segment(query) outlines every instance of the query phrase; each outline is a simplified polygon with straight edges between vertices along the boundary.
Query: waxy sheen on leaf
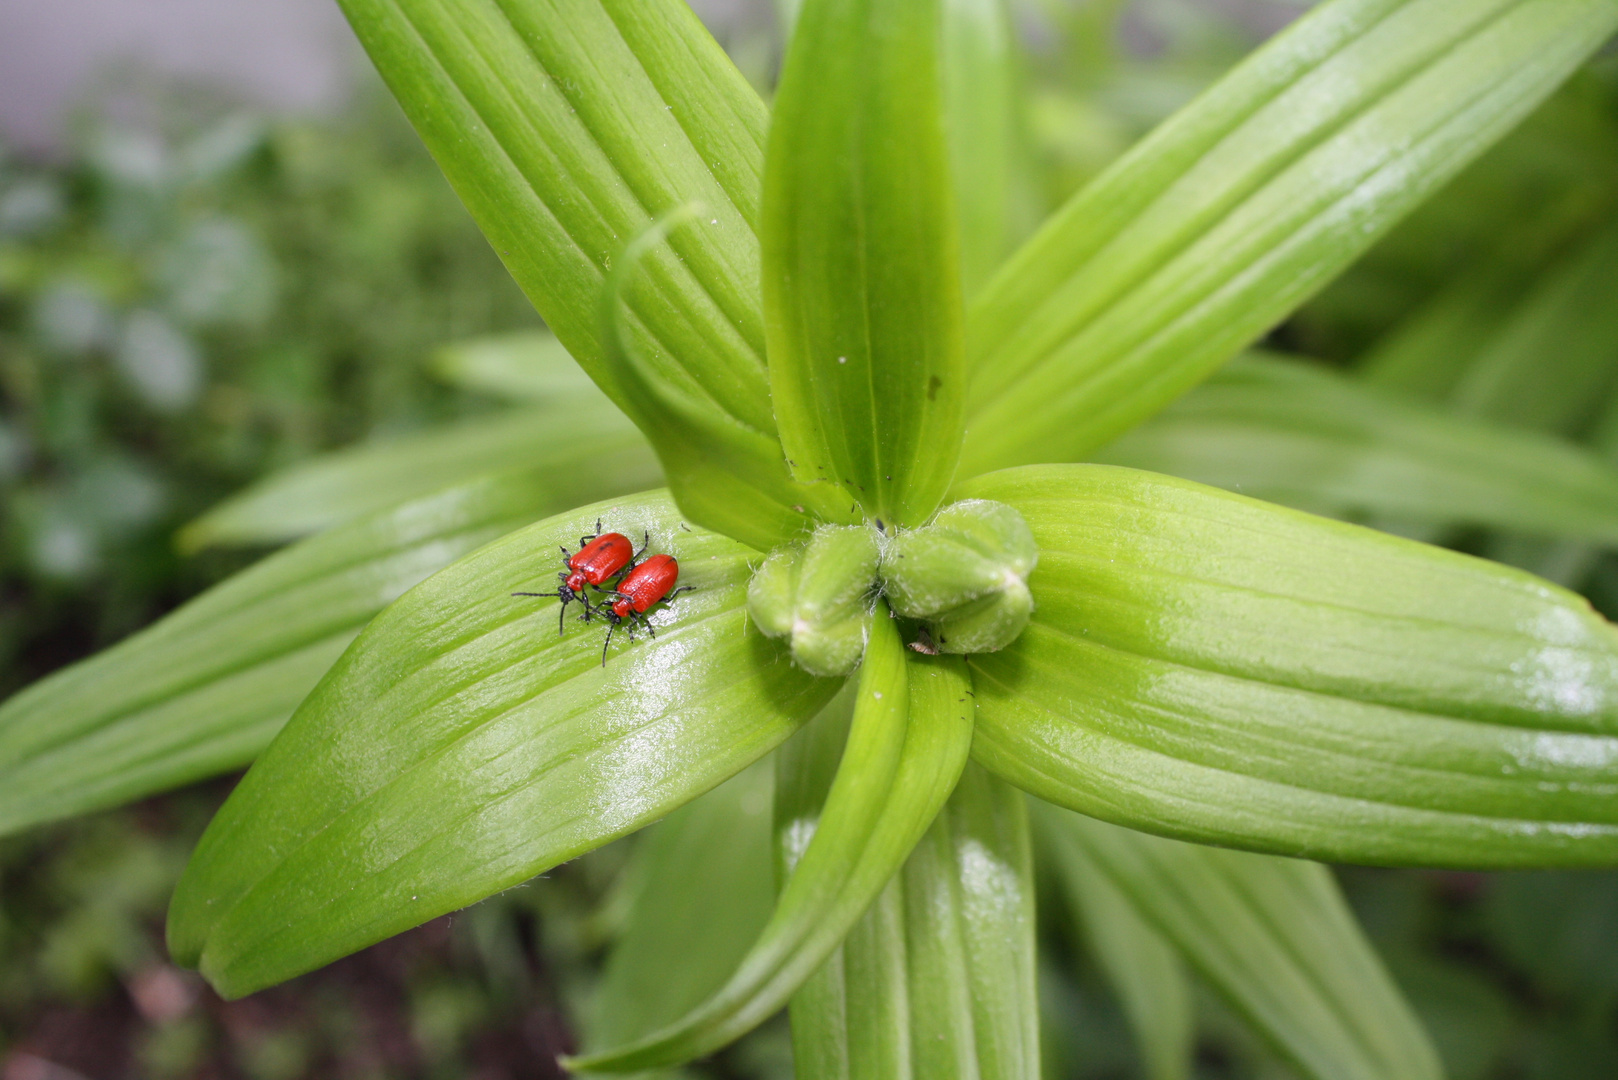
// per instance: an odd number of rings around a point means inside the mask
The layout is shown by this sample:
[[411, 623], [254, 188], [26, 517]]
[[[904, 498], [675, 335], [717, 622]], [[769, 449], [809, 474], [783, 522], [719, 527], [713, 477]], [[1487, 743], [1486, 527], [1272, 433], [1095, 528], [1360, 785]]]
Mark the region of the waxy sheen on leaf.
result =
[[[477, 900], [650, 822], [727, 778], [786, 738], [830, 696], [836, 684], [811, 679], [786, 662], [777, 645], [744, 630], [748, 548], [709, 533], [684, 529], [666, 493], [651, 493], [580, 509], [520, 530], [468, 556], [408, 593], [372, 622], [306, 701], [214, 820], [181, 880], [170, 912], [169, 941], [176, 958], [199, 966], [221, 992], [234, 997], [273, 984]], [[601, 667], [602, 626], [575, 623], [559, 638], [552, 603], [510, 597], [510, 592], [554, 583], [557, 548], [593, 530], [598, 517], [609, 531], [651, 533], [655, 549], [680, 558], [683, 581], [696, 588], [653, 619], [659, 635], [616, 653]]]
[[1037, 604], [1031, 625], [1012, 648], [970, 658], [978, 710], [974, 756], [987, 767], [1034, 794], [1104, 820], [1170, 836], [1271, 852], [1355, 862], [1483, 867], [1611, 864], [1618, 854], [1618, 632], [1576, 595], [1512, 568], [1160, 475], [1097, 465], [1027, 467], [979, 477], [963, 493], [1005, 502], [1021, 512], [1038, 540], [1041, 561], [1029, 581]]

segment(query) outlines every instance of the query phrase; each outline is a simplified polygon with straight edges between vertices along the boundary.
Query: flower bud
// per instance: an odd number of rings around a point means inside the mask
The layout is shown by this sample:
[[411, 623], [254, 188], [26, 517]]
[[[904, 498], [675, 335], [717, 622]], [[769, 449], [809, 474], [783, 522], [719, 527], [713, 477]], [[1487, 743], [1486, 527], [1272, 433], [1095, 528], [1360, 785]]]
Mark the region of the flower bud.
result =
[[986, 500], [967, 500], [944, 508], [927, 526], [903, 532], [889, 541], [882, 558], [881, 570], [885, 594], [892, 609], [903, 616], [927, 620], [935, 643], [942, 652], [965, 654], [998, 650], [1013, 641], [1028, 623], [1034, 605], [1025, 581], [1037, 562], [1038, 552], [1031, 532], [1019, 513], [1010, 506]]
[[820, 676], [843, 676], [852, 672], [862, 660], [872, 615], [872, 593], [880, 558], [876, 534], [864, 526], [823, 526], [808, 541], [776, 550], [765, 560], [749, 583], [748, 604], [753, 621], [769, 636], [790, 638], [794, 660], [806, 670]]

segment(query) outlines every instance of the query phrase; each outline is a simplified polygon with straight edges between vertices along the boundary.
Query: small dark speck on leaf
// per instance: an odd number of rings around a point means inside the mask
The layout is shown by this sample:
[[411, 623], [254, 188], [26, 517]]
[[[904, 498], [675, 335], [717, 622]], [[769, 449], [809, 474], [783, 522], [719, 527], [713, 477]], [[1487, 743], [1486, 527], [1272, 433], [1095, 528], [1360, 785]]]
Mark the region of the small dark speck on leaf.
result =
[[929, 377], [927, 396], [929, 400], [936, 400], [937, 393], [942, 385], [942, 380], [936, 375]]

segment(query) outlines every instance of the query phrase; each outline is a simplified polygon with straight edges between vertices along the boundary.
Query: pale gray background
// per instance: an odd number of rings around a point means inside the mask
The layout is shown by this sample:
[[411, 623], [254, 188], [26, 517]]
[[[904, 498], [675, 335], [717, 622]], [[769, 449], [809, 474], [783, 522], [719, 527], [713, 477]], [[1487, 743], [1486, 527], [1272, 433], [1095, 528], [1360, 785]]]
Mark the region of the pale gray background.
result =
[[[243, 101], [283, 111], [322, 110], [342, 105], [363, 60], [334, 0], [0, 0], [0, 140], [26, 152], [46, 152], [60, 145], [63, 127], [73, 105], [120, 67], [221, 86]], [[1271, 32], [1296, 12], [1300, 0], [1192, 0], [1235, 13], [1256, 30]], [[768, 18], [765, 0], [695, 0], [693, 5], [711, 25]]]

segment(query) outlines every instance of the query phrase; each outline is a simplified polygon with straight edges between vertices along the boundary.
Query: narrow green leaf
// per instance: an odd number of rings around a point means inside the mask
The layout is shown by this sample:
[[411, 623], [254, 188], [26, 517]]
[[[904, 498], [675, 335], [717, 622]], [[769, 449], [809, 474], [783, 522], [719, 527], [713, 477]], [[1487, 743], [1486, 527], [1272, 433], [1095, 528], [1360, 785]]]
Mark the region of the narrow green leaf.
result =
[[643, 1036], [678, 1018], [723, 986], [769, 918], [775, 897], [771, 868], [771, 762], [762, 760], [647, 830], [636, 842], [629, 872], [637, 881], [622, 932], [607, 958], [600, 985], [593, 996], [587, 1033], [590, 1046], [610, 1046]]
[[951, 799], [903, 867], [840, 947], [793, 999], [791, 1010], [797, 1080], [981, 1078], [985, 1080], [1035, 1080], [1040, 1074], [1036, 994], [1032, 867], [1024, 796], [979, 768], [969, 765]]
[[435, 350], [431, 368], [441, 378], [454, 385], [519, 402], [552, 401], [561, 398], [599, 398], [599, 391], [555, 336], [547, 330], [528, 330], [461, 340]]
[[1588, 451], [1557, 439], [1454, 417], [1374, 391], [1319, 366], [1252, 355], [1231, 366], [1101, 452], [1096, 460], [1167, 473], [1316, 512], [1387, 515], [1404, 521], [1494, 526], [1538, 534], [1618, 543], [1618, 470]]
[[634, 344], [662, 376], [694, 390], [756, 430], [773, 434], [760, 312], [757, 243], [750, 225], [756, 214], [767, 114], [762, 102], [685, 4], [675, 0], [341, 0], [341, 5], [377, 68], [502, 259], [565, 347], [622, 407], [624, 400], [604, 368], [595, 307], [613, 257], [660, 214], [693, 201], [706, 207], [701, 227], [684, 230], [646, 258], [647, 286], [629, 299]]
[[[964, 665], [946, 657], [908, 660], [893, 621], [880, 613], [873, 623], [865, 660], [858, 675], [847, 742], [821, 814], [779, 822], [792, 865], [771, 920], [726, 987], [679, 1022], [635, 1045], [573, 1060], [568, 1067], [584, 1071], [627, 1071], [678, 1063], [706, 1054], [748, 1031], [782, 1007], [837, 946], [887, 884], [948, 797], [965, 763], [973, 728]], [[840, 719], [834, 710], [811, 725], [806, 748], [793, 746], [783, 749], [783, 767], [791, 773], [825, 769], [828, 731], [834, 744]], [[778, 798], [793, 802], [800, 788], [790, 780]]]
[[0, 832], [113, 805], [242, 766], [261, 751], [364, 624], [395, 598], [454, 559], [532, 520], [554, 506], [555, 491], [547, 476], [523, 472], [474, 482], [376, 514], [278, 552], [214, 588], [122, 643], [36, 683], [0, 705]]
[[844, 494], [832, 484], [806, 485], [794, 481], [777, 438], [747, 426], [714, 405], [661, 378], [635, 349], [626, 328], [622, 300], [643, 259], [696, 214], [695, 207], [684, 207], [663, 216], [626, 246], [604, 288], [599, 306], [605, 361], [631, 413], [656, 450], [677, 503], [689, 518], [765, 552], [813, 527], [817, 521], [859, 520]]
[[959, 223], [961, 280], [966, 297], [977, 292], [1011, 251], [1019, 178], [1029, 170], [1023, 155], [1018, 121], [1020, 105], [1019, 52], [1006, 0], [942, 0], [944, 102], [950, 161]]
[[245, 489], [185, 527], [180, 536], [181, 547], [193, 550], [212, 545], [263, 545], [297, 539], [480, 477], [520, 468], [543, 470], [552, 497], [538, 507], [540, 513], [553, 513], [603, 495], [640, 490], [659, 484], [661, 473], [645, 441], [618, 409], [597, 394], [589, 398], [564, 399], [546, 407], [523, 409], [402, 438], [337, 451], [287, 469]]
[[[754, 234], [766, 113], [756, 94], [681, 0], [345, 0], [344, 9], [388, 83], [478, 221], [562, 344], [656, 446], [676, 498], [690, 519], [767, 550], [812, 522], [820, 500], [841, 503], [826, 487], [805, 491], [792, 483], [778, 443], [763, 352], [758, 246]], [[659, 387], [658, 409], [625, 375]], [[668, 214], [692, 211], [688, 227], [667, 231]], [[629, 281], [622, 264], [632, 243], [636, 274]], [[600, 318], [604, 296], [614, 317]], [[654, 230], [660, 243], [638, 243]]]
[[872, 516], [905, 525], [920, 525], [934, 511], [954, 475], [960, 442], [964, 381], [958, 243], [942, 114], [940, 0], [809, 0], [799, 17], [783, 69], [767, 153], [762, 218], [764, 297], [773, 397], [782, 442], [796, 477], [805, 484], [839, 483]]
[[[1076, 843], [1046, 820], [1050, 804], [1038, 804], [1043, 813], [1035, 819], [1043, 866], [1052, 867], [1062, 887], [1061, 891], [1085, 943], [1115, 990], [1138, 1044], [1147, 1080], [1188, 1080], [1191, 1074], [1195, 1024], [1190, 979], [1178, 952], [1139, 911], [1130, 897], [1120, 890], [1082, 844]], [[1065, 823], [1066, 816], [1052, 818]]]
[[1310, 1080], [1437, 1080], [1443, 1073], [1432, 1045], [1352, 916], [1329, 871], [1318, 864], [1230, 851], [1151, 837], [1044, 805], [1036, 818], [1063, 868], [1070, 861], [1098, 868], [1130, 903], [1184, 954], [1205, 980]]
[[978, 296], [969, 315], [970, 429], [961, 462], [964, 476], [1016, 462], [1072, 459], [1106, 443], [1198, 382], [1280, 320], [1527, 113], [1618, 27], [1618, 0], [1331, 0], [1305, 15], [1160, 128], [1069, 202]]
[[1163, 476], [1106, 466], [1047, 466], [1005, 471], [967, 485], [967, 495], [1005, 501], [1022, 513], [1040, 545], [1040, 564], [1028, 582], [1037, 604], [1032, 623], [1014, 646], [970, 659], [977, 698], [976, 759], [1026, 791], [1104, 820], [1186, 839], [1343, 861], [1488, 867], [1607, 864], [1618, 856], [1618, 634], [1575, 595], [1511, 568]]
[[[305, 701], [215, 818], [182, 878], [170, 911], [169, 940], [176, 959], [199, 967], [221, 992], [234, 997], [273, 984], [498, 891], [652, 821], [732, 775], [785, 738], [826, 698], [829, 688], [794, 670], [767, 639], [744, 631], [748, 549], [724, 538], [684, 528], [665, 492], [593, 505], [532, 525], [474, 552], [409, 591], [372, 622]], [[555, 603], [510, 595], [555, 586], [558, 547], [593, 531], [598, 517], [609, 530], [651, 534], [652, 550], [676, 555], [689, 592], [652, 616], [657, 638], [620, 642], [604, 665], [600, 624], [556, 632]]]

